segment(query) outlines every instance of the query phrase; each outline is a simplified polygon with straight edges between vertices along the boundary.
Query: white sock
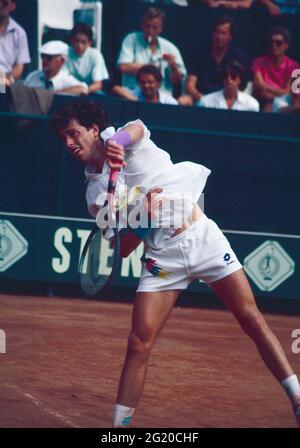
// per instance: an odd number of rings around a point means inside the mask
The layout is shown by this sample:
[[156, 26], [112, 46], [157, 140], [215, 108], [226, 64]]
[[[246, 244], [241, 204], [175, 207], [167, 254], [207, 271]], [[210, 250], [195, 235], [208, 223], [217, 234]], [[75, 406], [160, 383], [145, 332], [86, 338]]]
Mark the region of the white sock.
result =
[[300, 406], [300, 385], [297, 376], [294, 374], [282, 381], [281, 383], [285, 390], [292, 403], [294, 406], [296, 405]]
[[134, 411], [134, 408], [127, 407], [120, 404], [116, 404], [114, 409], [113, 428], [115, 428], [121, 426], [130, 426], [132, 419]]

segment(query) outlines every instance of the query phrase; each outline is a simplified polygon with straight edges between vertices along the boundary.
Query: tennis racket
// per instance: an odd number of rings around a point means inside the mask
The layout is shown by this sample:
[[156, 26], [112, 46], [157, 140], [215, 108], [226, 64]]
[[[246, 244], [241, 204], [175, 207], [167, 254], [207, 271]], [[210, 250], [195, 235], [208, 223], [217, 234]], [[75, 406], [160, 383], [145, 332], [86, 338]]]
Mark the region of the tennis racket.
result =
[[84, 293], [89, 296], [94, 296], [99, 295], [105, 291], [111, 284], [118, 269], [120, 257], [120, 244], [118, 220], [118, 213], [114, 213], [114, 197], [119, 170], [115, 169], [110, 171], [108, 186], [107, 197], [103, 207], [108, 207], [108, 212], [115, 223], [112, 229], [114, 233], [114, 238], [109, 241], [103, 238], [103, 230], [96, 225], [93, 228], [84, 246], [79, 262], [78, 271], [81, 288]]

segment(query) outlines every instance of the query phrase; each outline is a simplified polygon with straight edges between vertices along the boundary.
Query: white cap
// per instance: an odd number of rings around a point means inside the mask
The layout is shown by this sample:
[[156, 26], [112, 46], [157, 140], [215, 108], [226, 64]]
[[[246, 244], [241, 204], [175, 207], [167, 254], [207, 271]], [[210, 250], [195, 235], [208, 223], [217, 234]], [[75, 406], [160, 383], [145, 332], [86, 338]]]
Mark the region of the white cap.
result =
[[46, 43], [39, 48], [39, 52], [42, 54], [51, 55], [60, 55], [67, 56], [69, 48], [67, 44], [62, 41], [57, 40], [53, 40]]

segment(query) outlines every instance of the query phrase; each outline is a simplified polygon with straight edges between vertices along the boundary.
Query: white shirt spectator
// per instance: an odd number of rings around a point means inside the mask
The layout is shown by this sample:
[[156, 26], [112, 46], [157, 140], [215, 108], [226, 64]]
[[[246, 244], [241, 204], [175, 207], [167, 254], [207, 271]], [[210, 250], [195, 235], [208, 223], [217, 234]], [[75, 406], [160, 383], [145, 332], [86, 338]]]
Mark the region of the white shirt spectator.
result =
[[13, 69], [16, 64], [25, 64], [31, 61], [29, 52], [27, 36], [25, 30], [15, 21], [10, 17], [6, 31], [0, 36], [0, 71], [6, 73], [11, 73]]
[[[248, 94], [242, 91], [238, 91], [237, 99], [233, 104], [231, 109], [234, 110], [259, 112], [259, 103], [255, 98]], [[221, 109], [229, 109], [222, 89], [222, 90], [203, 96], [199, 102], [196, 105], [200, 107], [212, 108]]]
[[67, 69], [62, 68], [57, 75], [50, 79], [46, 80], [43, 70], [38, 70], [34, 71], [27, 76], [24, 83], [26, 86], [38, 88], [45, 88], [51, 90], [61, 90], [77, 86], [82, 86], [88, 88], [87, 84], [79, 81], [66, 70]]

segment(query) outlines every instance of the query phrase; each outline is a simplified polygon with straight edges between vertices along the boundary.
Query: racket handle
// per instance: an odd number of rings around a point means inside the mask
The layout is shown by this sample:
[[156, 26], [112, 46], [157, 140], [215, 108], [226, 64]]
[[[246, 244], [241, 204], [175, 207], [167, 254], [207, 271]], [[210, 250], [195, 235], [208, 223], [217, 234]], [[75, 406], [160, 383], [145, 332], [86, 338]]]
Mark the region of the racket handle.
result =
[[108, 193], [113, 193], [115, 192], [116, 184], [118, 177], [119, 173], [119, 169], [118, 168], [116, 169], [111, 169], [109, 177], [108, 188]]

